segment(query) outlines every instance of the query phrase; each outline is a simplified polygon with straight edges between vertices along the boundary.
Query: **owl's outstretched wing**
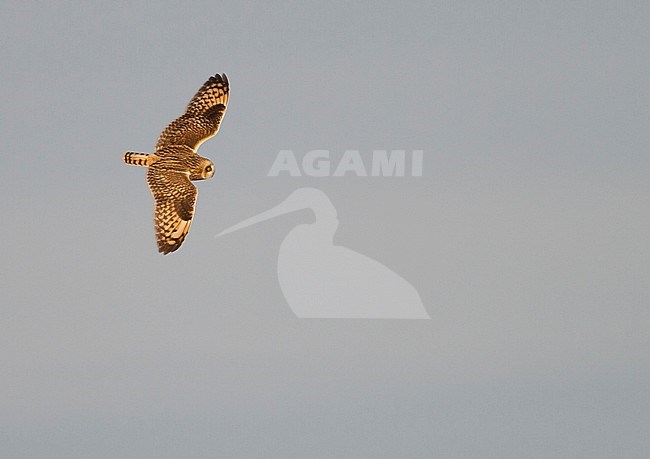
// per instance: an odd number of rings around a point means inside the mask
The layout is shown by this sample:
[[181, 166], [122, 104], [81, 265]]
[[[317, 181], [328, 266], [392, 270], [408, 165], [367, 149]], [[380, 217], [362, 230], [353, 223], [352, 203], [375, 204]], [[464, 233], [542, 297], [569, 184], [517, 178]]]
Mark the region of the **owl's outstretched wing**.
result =
[[186, 145], [196, 151], [202, 142], [212, 137], [218, 132], [220, 124], [226, 110], [229, 94], [229, 83], [225, 74], [216, 74], [208, 79], [191, 100], [186, 108], [185, 113], [167, 126], [162, 132], [156, 145], [156, 152], [170, 145]]
[[147, 181], [155, 201], [154, 216], [154, 221], [157, 243], [159, 252], [166, 254], [177, 250], [182, 244], [191, 226], [198, 190], [190, 181], [187, 173], [180, 172], [150, 167], [147, 174]]

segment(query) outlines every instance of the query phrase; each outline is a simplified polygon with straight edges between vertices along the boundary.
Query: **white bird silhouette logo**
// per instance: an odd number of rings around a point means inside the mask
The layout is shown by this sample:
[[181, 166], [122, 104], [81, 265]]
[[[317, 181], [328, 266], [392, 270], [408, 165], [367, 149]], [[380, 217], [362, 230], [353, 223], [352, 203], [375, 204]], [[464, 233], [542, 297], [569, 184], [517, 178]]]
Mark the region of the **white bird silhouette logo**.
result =
[[285, 238], [280, 247], [277, 267], [279, 284], [288, 304], [296, 316], [303, 318], [382, 318], [405, 319], [429, 319], [417, 290], [403, 278], [376, 260], [342, 246], [334, 245], [333, 237], [338, 227], [337, 211], [325, 193], [315, 188], [300, 188], [291, 193], [288, 198], [274, 208], [239, 223], [219, 233], [218, 237], [283, 214], [307, 208], [315, 213], [315, 223], [301, 224], [292, 229]]

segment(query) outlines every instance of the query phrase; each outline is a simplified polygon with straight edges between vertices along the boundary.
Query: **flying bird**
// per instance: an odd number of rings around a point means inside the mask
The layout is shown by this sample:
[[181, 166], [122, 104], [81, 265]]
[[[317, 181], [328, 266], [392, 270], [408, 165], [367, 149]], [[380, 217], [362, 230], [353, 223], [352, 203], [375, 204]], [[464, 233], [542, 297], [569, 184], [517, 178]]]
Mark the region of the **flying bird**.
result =
[[147, 182], [154, 199], [154, 225], [159, 253], [167, 254], [176, 251], [183, 243], [191, 226], [198, 190], [190, 181], [202, 180], [212, 178], [215, 172], [214, 164], [208, 159], [200, 156], [196, 152], [202, 143], [215, 135], [218, 131], [227, 106], [229, 95], [229, 83], [225, 74], [216, 74], [208, 79], [192, 98], [182, 115], [170, 123], [162, 132], [155, 147], [155, 153], [126, 152], [123, 159], [126, 164], [148, 167]]

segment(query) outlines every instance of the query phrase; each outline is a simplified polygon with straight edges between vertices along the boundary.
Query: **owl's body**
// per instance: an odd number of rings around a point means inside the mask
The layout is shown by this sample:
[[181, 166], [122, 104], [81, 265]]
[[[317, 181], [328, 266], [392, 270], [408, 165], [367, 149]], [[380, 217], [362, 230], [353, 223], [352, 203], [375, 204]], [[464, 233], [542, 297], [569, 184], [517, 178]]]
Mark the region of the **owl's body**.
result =
[[161, 134], [156, 145], [156, 154], [129, 152], [125, 153], [124, 160], [127, 164], [148, 167], [147, 182], [155, 201], [154, 222], [158, 248], [161, 253], [167, 254], [178, 249], [185, 239], [192, 221], [198, 191], [191, 181], [207, 179], [214, 175], [215, 169], [212, 161], [199, 155], [195, 152], [203, 142], [217, 133], [227, 106], [229, 91], [227, 76], [217, 74], [209, 79], [199, 90], [189, 103], [184, 114], [168, 125]]

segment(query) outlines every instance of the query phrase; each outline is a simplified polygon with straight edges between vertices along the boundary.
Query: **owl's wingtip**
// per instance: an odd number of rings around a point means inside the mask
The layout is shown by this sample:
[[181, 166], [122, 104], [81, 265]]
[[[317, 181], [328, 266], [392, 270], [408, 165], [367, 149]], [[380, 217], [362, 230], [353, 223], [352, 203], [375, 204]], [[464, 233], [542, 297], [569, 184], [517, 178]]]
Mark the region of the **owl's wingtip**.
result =
[[221, 74], [217, 73], [214, 76], [210, 77], [209, 81], [212, 81], [221, 82], [227, 85], [229, 84], [228, 78], [226, 74], [224, 73]]
[[181, 244], [176, 244], [174, 245], [162, 243], [158, 243], [158, 252], [162, 254], [163, 255], [167, 255], [173, 252], [174, 252], [180, 248]]

